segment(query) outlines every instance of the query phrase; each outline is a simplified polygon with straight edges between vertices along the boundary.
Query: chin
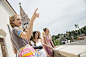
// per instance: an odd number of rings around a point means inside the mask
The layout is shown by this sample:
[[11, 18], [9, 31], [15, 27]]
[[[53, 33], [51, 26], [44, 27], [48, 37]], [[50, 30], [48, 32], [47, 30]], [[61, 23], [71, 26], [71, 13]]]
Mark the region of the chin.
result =
[[19, 28], [21, 25], [18, 25]]
[[18, 25], [21, 26], [21, 25], [22, 24]]

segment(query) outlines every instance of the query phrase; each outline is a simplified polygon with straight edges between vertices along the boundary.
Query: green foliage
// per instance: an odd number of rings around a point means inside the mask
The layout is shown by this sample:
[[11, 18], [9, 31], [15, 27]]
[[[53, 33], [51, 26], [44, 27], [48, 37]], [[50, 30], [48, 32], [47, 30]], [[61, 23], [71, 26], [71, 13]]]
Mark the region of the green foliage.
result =
[[71, 40], [71, 38], [70, 37], [66, 37], [67, 40]]
[[69, 33], [67, 30], [66, 33]]
[[56, 40], [54, 36], [52, 39], [53, 41]]
[[53, 35], [52, 38], [56, 36], [54, 35]]
[[[66, 39], [70, 40], [72, 35], [73, 37], [74, 35], [74, 39], [77, 39], [77, 36], [81, 35], [80, 34], [80, 30], [83, 35], [83, 32], [86, 36], [86, 26], [82, 27], [81, 29], [77, 30], [73, 31], [75, 30], [71, 31], [66, 31], [66, 34], [61, 33], [63, 34], [53, 35], [52, 38], [54, 42], [55, 40], [55, 43], [59, 41], [56, 41], [56, 39], [60, 38], [58, 37], [62, 35], [63, 35], [65, 36], [61, 38], [63, 39], [64, 38], [68, 38]], [[56, 44], [56, 45], [57, 45], [58, 44]]]
[[74, 39], [77, 39], [77, 37], [74, 37]]
[[65, 37], [60, 37], [63, 39]]
[[55, 46], [60, 45], [61, 45], [61, 41], [59, 40], [55, 40], [54, 42]]
[[59, 35], [56, 35], [55, 38], [59, 38]]
[[52, 37], [53, 41], [59, 38], [59, 35], [53, 35]]

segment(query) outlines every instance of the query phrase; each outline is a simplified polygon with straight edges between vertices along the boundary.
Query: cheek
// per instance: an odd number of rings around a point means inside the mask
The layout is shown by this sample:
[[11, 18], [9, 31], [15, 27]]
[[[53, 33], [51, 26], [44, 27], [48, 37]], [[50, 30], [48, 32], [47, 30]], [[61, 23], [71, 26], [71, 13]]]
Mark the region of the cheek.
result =
[[49, 31], [48, 30], [48, 32], [49, 32]]
[[46, 32], [49, 33], [49, 31]]
[[14, 23], [15, 24], [17, 24], [16, 20]]
[[35, 36], [36, 36], [36, 35], [35, 34]]
[[38, 34], [37, 37], [38, 39]]
[[19, 21], [17, 20], [15, 20], [15, 22], [17, 25]]
[[21, 22], [22, 24], [22, 21]]

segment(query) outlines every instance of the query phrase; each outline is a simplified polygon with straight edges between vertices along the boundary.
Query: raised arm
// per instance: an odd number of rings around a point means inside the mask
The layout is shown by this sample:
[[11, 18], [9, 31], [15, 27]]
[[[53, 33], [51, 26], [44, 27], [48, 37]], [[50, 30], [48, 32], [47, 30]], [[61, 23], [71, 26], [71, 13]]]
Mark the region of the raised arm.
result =
[[37, 16], [39, 19], [39, 13], [37, 13], [35, 12], [39, 9], [37, 8], [34, 13], [30, 21], [29, 26], [26, 33], [25, 32], [21, 33], [21, 38], [30, 39], [31, 37], [32, 32], [33, 28], [33, 23]]

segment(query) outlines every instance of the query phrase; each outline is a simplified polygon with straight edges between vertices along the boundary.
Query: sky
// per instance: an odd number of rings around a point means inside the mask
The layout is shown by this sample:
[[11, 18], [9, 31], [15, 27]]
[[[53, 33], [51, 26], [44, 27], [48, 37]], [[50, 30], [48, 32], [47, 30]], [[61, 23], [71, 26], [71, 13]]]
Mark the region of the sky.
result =
[[31, 18], [36, 8], [38, 8], [37, 14], [38, 13], [40, 13], [39, 18], [35, 18], [37, 19], [34, 21], [33, 29], [34, 31], [38, 31], [43, 32], [43, 28], [45, 28], [45, 27], [49, 29], [50, 30], [50, 34], [53, 35], [61, 34], [62, 33], [66, 33], [66, 31], [71, 31], [79, 28], [75, 28], [74, 24], [78, 24], [80, 28], [86, 25], [86, 0], [8, 0], [9, 2], [17, 13], [18, 14], [20, 14], [20, 10], [19, 5], [20, 2], [23, 9], [28, 16], [30, 18]]

